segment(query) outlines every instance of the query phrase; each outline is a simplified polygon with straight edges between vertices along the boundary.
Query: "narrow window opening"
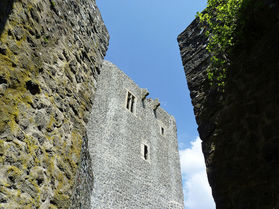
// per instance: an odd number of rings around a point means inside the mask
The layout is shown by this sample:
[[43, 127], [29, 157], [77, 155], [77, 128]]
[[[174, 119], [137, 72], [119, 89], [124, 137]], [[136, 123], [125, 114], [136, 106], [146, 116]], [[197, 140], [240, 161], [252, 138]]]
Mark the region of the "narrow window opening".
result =
[[131, 101], [131, 107], [130, 111], [133, 112], [134, 112], [134, 108], [135, 98], [136, 97], [132, 96]]
[[126, 105], [126, 108], [132, 112], [133, 113], [135, 109], [135, 96], [133, 95], [129, 92], [128, 93]]
[[164, 137], [165, 131], [163, 127], [161, 127], [161, 128], [161, 133]]
[[147, 145], [144, 145], [144, 159], [147, 160], [148, 160], [148, 149]]
[[130, 109], [130, 106], [131, 94], [132, 93], [128, 92], [127, 102], [126, 107], [128, 109]]

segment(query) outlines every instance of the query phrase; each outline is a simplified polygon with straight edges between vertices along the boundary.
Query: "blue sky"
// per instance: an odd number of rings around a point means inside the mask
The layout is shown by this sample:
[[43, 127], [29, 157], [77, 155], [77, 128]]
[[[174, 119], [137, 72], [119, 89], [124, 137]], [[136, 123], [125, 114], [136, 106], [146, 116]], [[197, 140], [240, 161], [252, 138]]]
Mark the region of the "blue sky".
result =
[[210, 193], [211, 193], [206, 180], [205, 169], [200, 147], [200, 142], [197, 131], [197, 127], [194, 116], [188, 89], [177, 42], [177, 37], [194, 19], [197, 11], [202, 11], [206, 6], [206, 0], [116, 0], [97, 0], [97, 4], [100, 10], [110, 35], [110, 45], [105, 59], [109, 60], [120, 68], [142, 88], [147, 88], [150, 93], [150, 97], [159, 99], [161, 106], [176, 118], [178, 133], [178, 137], [182, 168], [183, 183], [186, 209], [215, 209]]

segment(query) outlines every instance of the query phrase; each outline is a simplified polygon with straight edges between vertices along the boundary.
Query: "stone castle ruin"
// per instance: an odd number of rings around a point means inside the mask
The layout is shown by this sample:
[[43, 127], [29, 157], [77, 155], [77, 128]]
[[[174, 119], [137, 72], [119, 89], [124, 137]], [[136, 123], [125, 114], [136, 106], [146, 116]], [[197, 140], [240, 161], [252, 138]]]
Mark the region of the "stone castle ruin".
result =
[[[175, 120], [159, 106], [158, 100], [147, 99], [148, 91], [140, 88], [113, 64], [103, 60], [109, 43], [109, 35], [94, 0], [0, 0], [0, 209], [63, 209], [67, 208], [76, 209], [123, 209], [183, 209], [183, 200]], [[180, 50], [200, 135], [209, 180], [217, 209], [279, 209], [279, 183], [278, 179], [279, 151], [278, 129], [279, 115], [279, 77], [278, 0], [251, 0], [251, 5], [244, 14], [248, 21], [243, 31], [242, 40], [232, 54], [231, 69], [228, 74], [224, 93], [218, 92], [208, 79], [207, 68], [210, 63], [210, 55], [206, 49], [208, 39], [205, 35], [205, 27], [196, 19], [178, 38]]]
[[103, 60], [108, 46], [109, 36], [98, 9], [94, 0], [0, 0], [0, 207], [5, 209], [34, 208], [47, 209], [64, 208], [80, 209], [99, 208], [103, 209], [112, 208], [183, 208], [183, 199], [177, 142], [175, 120], [159, 107], [159, 102], [146, 98], [148, 92], [140, 88], [112, 64], [105, 62], [102, 69]]
[[147, 98], [148, 90], [140, 88], [126, 75], [114, 65], [105, 60], [98, 80], [98, 84], [90, 120], [87, 127], [88, 135], [89, 150], [92, 160], [92, 167], [94, 170], [94, 188], [91, 196], [92, 208], [104, 209], [108, 208], [121, 209], [125, 208], [156, 209], [180, 209], [184, 208], [180, 166], [177, 142], [176, 127], [175, 119], [160, 107], [158, 101]]

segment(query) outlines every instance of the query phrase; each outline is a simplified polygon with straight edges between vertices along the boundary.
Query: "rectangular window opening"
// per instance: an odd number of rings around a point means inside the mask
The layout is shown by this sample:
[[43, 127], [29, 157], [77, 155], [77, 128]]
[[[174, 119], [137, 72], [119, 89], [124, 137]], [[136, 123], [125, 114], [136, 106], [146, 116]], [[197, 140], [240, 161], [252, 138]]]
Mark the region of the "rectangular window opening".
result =
[[161, 127], [161, 134], [164, 135], [165, 133], [165, 131], [163, 127]]
[[128, 110], [130, 106], [131, 95], [129, 91], [128, 94], [126, 107]]
[[133, 95], [129, 92], [128, 93], [126, 104], [126, 108], [132, 112], [133, 113], [135, 109], [135, 96]]
[[130, 111], [133, 112], [134, 112], [134, 110], [135, 98], [132, 94], [131, 105], [131, 107]]
[[146, 145], [144, 145], [144, 159], [147, 160], [148, 160], [148, 146]]

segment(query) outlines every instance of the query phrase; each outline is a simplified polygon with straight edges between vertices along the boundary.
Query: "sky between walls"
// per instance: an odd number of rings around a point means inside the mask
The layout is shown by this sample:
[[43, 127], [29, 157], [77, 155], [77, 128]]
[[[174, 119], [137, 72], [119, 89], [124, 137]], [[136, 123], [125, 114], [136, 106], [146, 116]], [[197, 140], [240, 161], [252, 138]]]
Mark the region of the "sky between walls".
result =
[[197, 11], [202, 11], [206, 6], [206, 0], [101, 0], [97, 0], [97, 4], [100, 10], [105, 23], [110, 35], [110, 45], [107, 54], [105, 58], [115, 64], [142, 88], [148, 88], [151, 98], [159, 98], [162, 107], [176, 118], [183, 180], [183, 185], [185, 201], [185, 209], [214, 209], [215, 205], [211, 195], [211, 190], [208, 185], [200, 143], [198, 136], [197, 129], [185, 76], [181, 60], [179, 49], [176, 38], [194, 19]]

